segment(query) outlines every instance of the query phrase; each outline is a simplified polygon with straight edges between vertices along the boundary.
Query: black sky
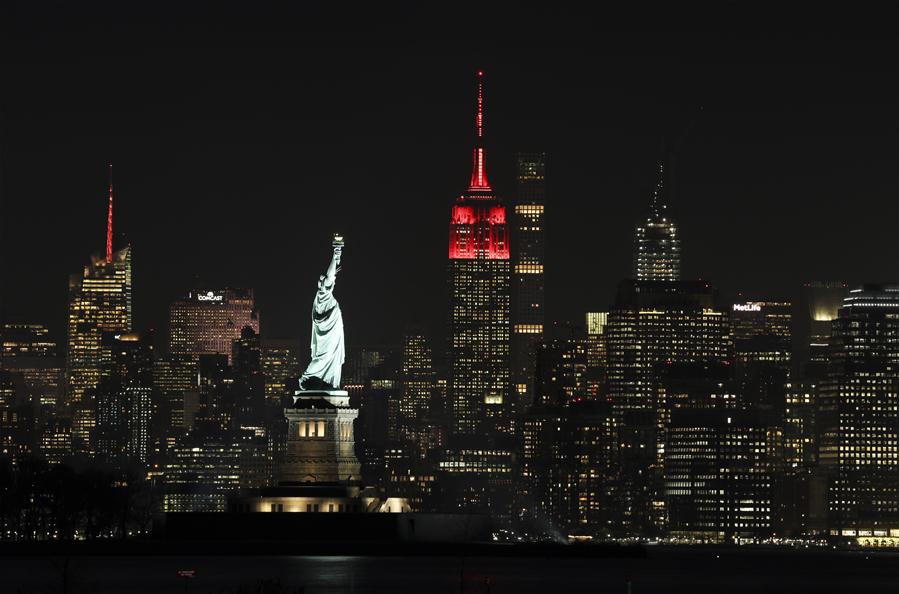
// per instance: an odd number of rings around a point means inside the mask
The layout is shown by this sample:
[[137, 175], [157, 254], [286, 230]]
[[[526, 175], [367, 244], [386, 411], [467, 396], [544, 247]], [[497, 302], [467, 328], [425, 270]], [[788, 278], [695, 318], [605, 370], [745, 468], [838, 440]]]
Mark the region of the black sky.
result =
[[567, 12], [531, 8], [493, 13], [472, 25], [471, 7], [449, 4], [436, 16], [398, 9], [347, 15], [298, 5], [154, 4], [136, 12], [111, 3], [74, 6], [56, 2], [12, 4], [3, 8], [0, 102], [0, 178], [2, 229], [2, 317], [46, 322], [62, 338], [68, 274], [77, 271], [104, 242], [106, 162], [115, 165], [117, 242], [133, 243], [137, 328], [163, 327], [168, 302], [199, 283], [256, 287], [264, 335], [305, 336], [317, 276], [327, 263], [329, 235], [341, 230], [348, 239], [338, 291], [351, 343], [395, 342], [405, 321], [423, 321], [439, 336], [442, 329], [448, 215], [451, 202], [468, 182], [475, 69], [487, 71], [488, 171], [499, 194], [512, 200], [511, 165], [516, 149], [549, 152], [547, 295], [549, 319], [579, 319], [585, 310], [607, 308], [618, 282], [630, 272], [633, 231], [653, 186], [663, 138], [677, 136], [696, 118], [678, 156], [678, 194], [670, 210], [681, 227], [685, 276], [706, 278], [724, 290], [788, 298], [805, 279], [877, 281], [899, 278], [899, 47], [893, 34], [810, 25], [798, 14], [773, 20], [733, 2], [715, 10], [711, 24], [698, 24], [699, 8], [676, 19]]

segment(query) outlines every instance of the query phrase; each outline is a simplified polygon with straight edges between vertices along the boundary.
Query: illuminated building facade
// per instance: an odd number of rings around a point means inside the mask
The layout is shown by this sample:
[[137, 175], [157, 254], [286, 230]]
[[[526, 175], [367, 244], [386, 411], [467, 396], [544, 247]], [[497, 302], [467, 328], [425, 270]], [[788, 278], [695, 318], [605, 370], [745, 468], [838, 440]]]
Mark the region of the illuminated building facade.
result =
[[818, 386], [810, 382], [791, 382], [786, 385], [786, 398], [784, 414], [784, 452], [785, 468], [787, 472], [811, 471], [817, 462], [817, 443], [815, 426], [818, 395]]
[[103, 350], [105, 354], [101, 367], [101, 379], [96, 391], [96, 423], [94, 439], [97, 454], [107, 460], [113, 461], [127, 459], [147, 464], [150, 451], [150, 430], [153, 413], [153, 349], [150, 339], [135, 333], [116, 334], [104, 333], [103, 338]]
[[292, 395], [295, 387], [290, 380], [298, 380], [303, 371], [300, 361], [300, 354], [305, 352], [301, 345], [299, 340], [289, 339], [278, 339], [263, 337], [262, 342], [262, 367], [265, 380], [265, 394], [267, 399], [272, 402], [279, 402], [285, 396]]
[[456, 434], [474, 436], [497, 433], [511, 434], [510, 363], [510, 249], [505, 207], [495, 194], [487, 179], [483, 127], [483, 98], [482, 75], [479, 71], [476, 124], [476, 143], [472, 175], [467, 193], [459, 197], [453, 206], [449, 232], [449, 278], [450, 300], [449, 325], [450, 346], [452, 431]]
[[44, 325], [24, 323], [4, 323], [0, 328], [0, 361], [4, 365], [15, 358], [24, 357], [55, 357], [57, 353], [57, 343], [50, 339], [48, 330]]
[[71, 455], [72, 449], [71, 419], [56, 417], [47, 420], [42, 429], [38, 446], [41, 456], [46, 460], [49, 465], [55, 465], [63, 462], [67, 457]]
[[56, 412], [63, 401], [65, 382], [65, 363], [58, 355], [56, 342], [50, 340], [48, 328], [39, 324], [15, 323], [6, 323], [0, 329], [0, 367], [22, 377], [25, 384], [32, 394], [37, 395], [41, 405], [50, 407], [51, 412]]
[[515, 526], [524, 532], [549, 538], [559, 534], [598, 537], [608, 537], [614, 524], [612, 517], [614, 512], [612, 491], [616, 485], [614, 473], [615, 430], [610, 408], [607, 403], [590, 400], [582, 400], [564, 404], [536, 404], [522, 417], [519, 438], [514, 515]]
[[13, 464], [25, 452], [23, 436], [24, 421], [12, 375], [7, 371], [0, 369], [0, 458], [10, 460]]
[[169, 355], [155, 358], [153, 365], [153, 385], [161, 400], [166, 403], [168, 416], [165, 432], [170, 434], [174, 431], [185, 427], [185, 394], [190, 392], [197, 393], [199, 381], [198, 377], [199, 373], [198, 362], [188, 355]]
[[606, 384], [607, 358], [605, 328], [608, 317], [608, 312], [587, 312], [586, 317], [587, 341], [587, 392], [590, 398], [596, 399], [605, 394]]
[[232, 341], [239, 339], [243, 328], [249, 327], [259, 334], [259, 316], [255, 307], [253, 289], [193, 290], [186, 297], [173, 302], [170, 308], [169, 329], [169, 352], [174, 355], [191, 355], [195, 357], [205, 354], [226, 354], [230, 365], [232, 352]]
[[428, 422], [431, 416], [431, 407], [435, 386], [435, 377], [432, 352], [429, 339], [419, 331], [410, 331], [405, 334], [403, 341], [397, 417], [397, 437], [401, 440], [412, 442], [418, 450], [419, 445], [427, 445]]
[[664, 477], [669, 536], [685, 539], [689, 541], [732, 542], [742, 539], [759, 539], [771, 536], [777, 528], [777, 492], [782, 443], [780, 428], [768, 426], [762, 419], [748, 411], [717, 409], [682, 408], [673, 410], [665, 448]]
[[537, 346], [535, 360], [535, 404], [554, 404], [562, 405], [588, 397], [588, 386], [587, 381], [589, 344], [583, 329], [567, 325], [554, 325], [552, 329], [555, 336], [546, 340]]
[[533, 376], [535, 348], [543, 339], [544, 321], [544, 293], [545, 289], [544, 264], [545, 241], [546, 163], [546, 153], [519, 153], [516, 158], [516, 194], [512, 232], [513, 246], [513, 264], [512, 287], [513, 302], [512, 319], [512, 382], [516, 405], [520, 414], [533, 400]]
[[74, 409], [72, 433], [76, 450], [91, 452], [90, 435], [95, 425], [95, 413], [91, 397], [101, 378], [102, 336], [104, 332], [123, 334], [132, 331], [132, 251], [129, 245], [117, 251], [112, 250], [112, 236], [113, 188], [110, 174], [108, 203], [106, 256], [93, 256], [81, 274], [73, 274], [69, 280], [68, 332], [67, 341], [68, 400]]
[[656, 375], [658, 365], [665, 362], [733, 361], [733, 342], [729, 316], [718, 302], [717, 292], [709, 285], [701, 281], [662, 282], [656, 281], [628, 281], [620, 285], [616, 301], [609, 314], [605, 329], [608, 363], [608, 380], [609, 398], [617, 410], [644, 408], [656, 410], [658, 405]]
[[205, 437], [192, 443], [180, 444], [173, 449], [165, 469], [164, 480], [163, 511], [168, 512], [222, 512], [227, 510], [229, 496], [240, 487], [241, 448], [239, 444], [227, 439]]
[[509, 233], [505, 207], [488, 182], [485, 160], [484, 129], [483, 73], [479, 71], [473, 168], [468, 190], [453, 204], [449, 232], [449, 430], [448, 445], [439, 462], [440, 504], [444, 509], [488, 513], [502, 522], [511, 518], [513, 403], [511, 392], [511, 281]]
[[786, 386], [791, 379], [793, 362], [792, 351], [793, 324], [792, 315], [792, 302], [766, 300], [762, 301], [740, 301], [732, 304], [730, 314], [734, 333], [735, 371], [739, 385], [744, 408], [756, 408], [766, 411], [776, 423], [782, 425], [786, 398]]
[[661, 528], [664, 521], [664, 501], [661, 490], [661, 471], [664, 454], [665, 404], [659, 381], [660, 367], [666, 363], [717, 362], [732, 364], [733, 346], [729, 314], [719, 305], [716, 291], [709, 284], [699, 281], [640, 281], [626, 280], [620, 285], [616, 300], [609, 313], [605, 331], [608, 362], [607, 395], [618, 427], [619, 507], [620, 529], [626, 533], [650, 533]]
[[805, 283], [803, 290], [808, 313], [804, 327], [807, 331], [807, 339], [806, 344], [802, 344], [803, 349], [802, 364], [802, 374], [805, 379], [818, 382], [822, 381], [827, 376], [830, 350], [831, 332], [832, 323], [837, 317], [839, 308], [848, 292], [848, 284], [838, 281], [812, 281]]
[[821, 386], [818, 425], [820, 467], [827, 479], [827, 522], [830, 535], [857, 538], [899, 539], [899, 286], [867, 286], [850, 291], [832, 324], [832, 338], [829, 371]]
[[637, 280], [658, 281], [680, 281], [680, 257], [681, 247], [676, 225], [667, 212], [665, 169], [660, 163], [659, 170], [659, 180], [652, 195], [648, 216], [644, 224], [636, 228], [635, 238], [633, 278]]

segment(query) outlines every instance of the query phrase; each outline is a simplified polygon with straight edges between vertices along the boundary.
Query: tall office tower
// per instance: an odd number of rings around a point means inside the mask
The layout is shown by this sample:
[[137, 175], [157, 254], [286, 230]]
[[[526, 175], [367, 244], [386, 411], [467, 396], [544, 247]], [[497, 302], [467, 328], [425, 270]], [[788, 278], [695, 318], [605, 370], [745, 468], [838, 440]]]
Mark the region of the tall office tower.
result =
[[818, 444], [816, 422], [818, 395], [818, 385], [808, 381], [792, 381], [786, 384], [783, 423], [783, 486], [781, 493], [782, 532], [786, 537], [820, 533], [825, 529], [824, 481], [817, 469]]
[[50, 339], [48, 329], [41, 324], [7, 323], [0, 327], [0, 367], [22, 377], [27, 389], [38, 398], [41, 405], [49, 407], [51, 413], [57, 412], [57, 406], [62, 404], [65, 381], [65, 363], [58, 355], [56, 342]]
[[792, 303], [780, 301], [741, 301], [731, 305], [731, 319], [734, 333], [735, 371], [745, 408], [761, 408], [773, 415], [772, 421], [782, 424], [786, 399], [786, 386], [792, 376]]
[[588, 395], [587, 373], [588, 369], [587, 364], [589, 346], [583, 328], [554, 324], [552, 330], [553, 337], [547, 339], [537, 347], [535, 361], [535, 379], [534, 404], [555, 404], [562, 405], [572, 402], [585, 399]]
[[450, 310], [449, 314], [450, 394], [452, 413], [452, 432], [458, 435], [479, 436], [511, 433], [510, 370], [510, 250], [505, 206], [495, 194], [487, 179], [484, 142], [483, 73], [479, 71], [473, 169], [468, 191], [457, 199], [453, 206], [449, 231], [449, 266]]
[[640, 408], [657, 409], [657, 374], [659, 363], [672, 362], [733, 361], [733, 343], [729, 317], [718, 302], [717, 292], [709, 284], [698, 281], [663, 282], [626, 280], [620, 284], [615, 304], [609, 313], [605, 329], [607, 340], [609, 398], [617, 410]]
[[849, 537], [899, 538], [899, 286], [876, 286], [872, 285], [850, 291], [832, 324], [832, 340], [829, 372], [821, 387], [819, 409], [819, 464], [828, 479], [828, 526], [831, 535]]
[[259, 315], [255, 307], [253, 289], [224, 289], [217, 290], [192, 291], [187, 296], [172, 303], [170, 307], [169, 330], [169, 353], [175, 355], [187, 354], [196, 357], [205, 354], [225, 354], [231, 364], [232, 341], [240, 338], [242, 329], [248, 326], [258, 334], [260, 329]]
[[516, 158], [516, 191], [512, 232], [513, 260], [512, 300], [512, 385], [518, 414], [522, 413], [533, 400], [535, 347], [543, 340], [544, 314], [544, 271], [545, 227], [544, 210], [546, 198], [545, 153], [519, 153]]
[[240, 444], [216, 434], [208, 436], [194, 436], [191, 441], [174, 447], [169, 461], [166, 466], [164, 478], [163, 512], [222, 512], [226, 510], [228, 497], [240, 488], [241, 452]]
[[759, 539], [772, 536], [778, 528], [777, 499], [779, 464], [782, 457], [780, 428], [769, 425], [752, 411], [731, 410], [724, 408], [675, 408], [672, 413], [665, 454], [665, 491], [669, 535], [695, 542], [734, 542], [743, 539]]
[[97, 455], [111, 461], [132, 460], [144, 463], [148, 461], [150, 449], [150, 429], [153, 413], [152, 395], [153, 391], [153, 348], [151, 339], [135, 333], [125, 334], [103, 333], [103, 350], [105, 354], [101, 367], [101, 379], [96, 390], [96, 423], [94, 441]]
[[271, 402], [279, 404], [283, 396], [292, 396], [296, 386], [291, 382], [301, 376], [303, 369], [300, 362], [302, 357], [308, 349], [308, 345], [303, 346], [299, 339], [281, 339], [262, 337], [262, 365], [265, 382], [265, 396]]
[[260, 338], [251, 328], [245, 326], [241, 333], [241, 337], [233, 342], [232, 350], [233, 372], [233, 416], [236, 427], [261, 432], [264, 436], [265, 418], [265, 384], [262, 369], [262, 350]]
[[664, 164], [659, 165], [659, 180], [650, 200], [649, 213], [644, 225], [636, 227], [634, 255], [634, 279], [653, 281], [680, 281], [680, 241], [675, 223], [667, 213], [667, 193]]
[[[517, 474], [514, 489], [514, 526], [523, 532], [557, 538], [559, 534], [608, 537], [611, 520], [611, 491], [614, 486], [613, 453], [616, 449], [614, 425], [608, 403], [589, 400], [569, 400], [564, 390], [560, 390], [551, 374], [537, 373], [535, 386], [538, 399], [522, 417], [517, 452]], [[549, 394], [555, 394], [555, 399], [544, 398]], [[567, 364], [558, 359], [559, 367]]]
[[21, 409], [18, 405], [17, 392], [10, 372], [0, 369], [0, 458], [8, 459], [15, 463], [21, 454], [20, 445], [22, 441], [21, 420]]
[[811, 281], [804, 284], [804, 296], [808, 310], [808, 316], [803, 321], [804, 336], [807, 340], [800, 344], [801, 350], [802, 374], [805, 379], [819, 383], [827, 375], [832, 323], [837, 317], [839, 308], [849, 288], [845, 283], [837, 281]]
[[40, 454], [47, 462], [50, 466], [62, 463], [71, 453], [72, 448], [71, 419], [59, 417], [52, 417], [45, 420], [44, 425], [41, 430], [40, 440], [38, 446]]
[[90, 435], [95, 425], [95, 414], [91, 400], [94, 390], [99, 383], [102, 354], [102, 336], [103, 332], [128, 333], [132, 328], [132, 254], [130, 245], [113, 252], [112, 236], [113, 190], [110, 166], [110, 180], [108, 190], [108, 204], [106, 246], [105, 256], [92, 256], [90, 264], [84, 267], [82, 273], [72, 275], [69, 280], [68, 334], [67, 341], [68, 400], [74, 409], [72, 433], [75, 450], [90, 452]]
[[660, 399], [659, 368], [668, 362], [733, 362], [733, 349], [729, 315], [719, 304], [716, 291], [709, 285], [700, 281], [642, 281], [626, 280], [621, 283], [616, 300], [609, 313], [605, 328], [608, 362], [608, 395], [619, 430], [621, 477], [619, 518], [623, 532], [650, 532], [657, 527], [664, 513], [659, 480], [664, 451], [664, 414], [666, 403]]
[[431, 416], [431, 406], [435, 388], [435, 378], [432, 353], [429, 339], [419, 330], [413, 329], [405, 333], [403, 340], [398, 406], [397, 438], [415, 443], [416, 454], [422, 442], [427, 442], [427, 429]]
[[0, 363], [4, 364], [13, 359], [20, 357], [55, 357], [57, 353], [57, 343], [49, 338], [49, 331], [44, 325], [38, 324], [8, 322], [0, 326]]
[[605, 327], [608, 317], [608, 312], [586, 312], [587, 341], [587, 393], [590, 398], [598, 399], [605, 393], [607, 361]]
[[501, 524], [511, 518], [511, 498], [513, 447], [513, 401], [511, 395], [510, 317], [511, 313], [510, 280], [510, 246], [505, 207], [488, 182], [485, 162], [483, 73], [478, 71], [473, 168], [468, 190], [453, 204], [449, 232], [449, 385], [450, 415], [448, 446], [438, 464], [439, 501], [442, 508], [491, 514]]
[[198, 362], [189, 355], [169, 355], [157, 358], [153, 363], [153, 385], [161, 401], [164, 405], [164, 412], [167, 418], [162, 432], [171, 440], [173, 435], [186, 427], [185, 420], [185, 394], [191, 392], [196, 393], [199, 385], [198, 375], [199, 371]]

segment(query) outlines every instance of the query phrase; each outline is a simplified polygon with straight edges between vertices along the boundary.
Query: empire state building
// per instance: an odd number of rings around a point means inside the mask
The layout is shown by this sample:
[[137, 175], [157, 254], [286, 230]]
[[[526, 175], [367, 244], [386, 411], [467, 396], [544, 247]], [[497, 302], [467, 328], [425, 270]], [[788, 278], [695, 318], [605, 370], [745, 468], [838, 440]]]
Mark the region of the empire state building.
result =
[[451, 379], [450, 391], [451, 431], [458, 436], [492, 436], [511, 433], [510, 367], [510, 249], [505, 207], [488, 182], [484, 141], [484, 111], [483, 72], [478, 71], [475, 139], [472, 174], [467, 191], [456, 199], [452, 207], [449, 231], [449, 261], [448, 268], [450, 299], [449, 323]]

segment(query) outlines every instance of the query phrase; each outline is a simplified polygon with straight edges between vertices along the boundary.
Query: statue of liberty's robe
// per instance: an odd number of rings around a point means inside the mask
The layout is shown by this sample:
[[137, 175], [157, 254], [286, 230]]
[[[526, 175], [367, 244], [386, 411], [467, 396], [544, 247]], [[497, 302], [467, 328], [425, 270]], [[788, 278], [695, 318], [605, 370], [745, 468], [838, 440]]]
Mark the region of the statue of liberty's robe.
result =
[[340, 388], [341, 371], [345, 358], [344, 331], [341, 311], [338, 303], [333, 294], [336, 274], [332, 275], [329, 268], [329, 275], [320, 277], [317, 293], [313, 303], [312, 313], [311, 360], [300, 380], [300, 388], [306, 390], [335, 390]]

